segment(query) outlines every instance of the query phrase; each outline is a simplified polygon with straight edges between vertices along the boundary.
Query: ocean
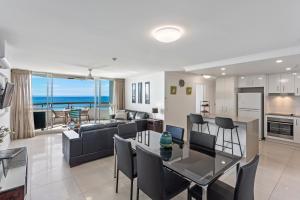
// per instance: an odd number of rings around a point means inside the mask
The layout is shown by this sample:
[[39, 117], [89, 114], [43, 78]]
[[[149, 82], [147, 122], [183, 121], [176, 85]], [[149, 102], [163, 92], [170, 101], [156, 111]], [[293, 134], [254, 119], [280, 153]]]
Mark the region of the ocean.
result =
[[[53, 106], [52, 109], [57, 110], [67, 108], [72, 106], [72, 108], [80, 108], [93, 107], [94, 105], [94, 97], [92, 96], [54, 96], [53, 98], [49, 98], [49, 102], [53, 102]], [[45, 96], [33, 96], [32, 98], [34, 109], [41, 109], [46, 107], [47, 101], [47, 97]], [[104, 104], [108, 104], [111, 100], [109, 96], [101, 96], [101, 103]], [[72, 104], [67, 104], [69, 103], [74, 103]]]

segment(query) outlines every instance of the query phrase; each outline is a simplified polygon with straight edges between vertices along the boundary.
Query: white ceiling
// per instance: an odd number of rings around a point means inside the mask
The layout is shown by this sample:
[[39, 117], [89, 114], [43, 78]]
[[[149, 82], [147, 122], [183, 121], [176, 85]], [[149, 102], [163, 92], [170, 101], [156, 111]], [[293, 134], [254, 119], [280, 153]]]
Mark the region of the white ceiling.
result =
[[[123, 1], [111, 0], [90, 0], [86, 1], [78, 0], [0, 0], [0, 39], [7, 41], [8, 47], [6, 54], [12, 66], [39, 71], [73, 74], [87, 74], [87, 68], [98, 68], [93, 71], [94, 75], [113, 77], [124, 77], [145, 72], [167, 70], [182, 70], [187, 66], [227, 59], [296, 46], [300, 46], [300, 23], [299, 0], [255, 0], [243, 1], [229, 0], [225, 1], [197, 0], [184, 1], [180, 0], [154, 0], [150, 1], [140, 0]], [[185, 28], [185, 35], [179, 40], [174, 43], [166, 44], [155, 41], [150, 34], [153, 28], [166, 24], [177, 25]], [[119, 57], [116, 62], [112, 61], [111, 57]]]
[[[234, 75], [259, 75], [276, 73], [289, 72], [300, 72], [300, 54], [298, 55], [289, 56], [283, 57], [278, 57], [284, 62], [280, 63], [276, 63], [276, 59], [268, 59], [259, 61], [249, 62], [231, 65], [227, 65], [216, 67], [208, 68], [200, 70], [196, 70], [192, 72], [195, 73], [205, 75], [210, 75], [214, 77], [217, 77], [222, 76], [222, 73], [225, 72], [227, 76]], [[222, 72], [221, 68], [226, 68], [226, 70]], [[291, 70], [287, 72], [286, 68], [291, 68]]]

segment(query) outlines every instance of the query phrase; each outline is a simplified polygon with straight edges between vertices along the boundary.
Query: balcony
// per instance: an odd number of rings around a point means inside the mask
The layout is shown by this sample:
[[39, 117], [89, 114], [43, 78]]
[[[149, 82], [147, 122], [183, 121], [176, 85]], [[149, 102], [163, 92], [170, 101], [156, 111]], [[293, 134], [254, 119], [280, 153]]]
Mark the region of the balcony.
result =
[[102, 103], [94, 106], [94, 102], [54, 102], [52, 103], [33, 103], [33, 112], [43, 112], [47, 113], [46, 118], [46, 123], [48, 127], [65, 127], [69, 121], [69, 111], [72, 109], [81, 109], [81, 123], [83, 124], [87, 123], [91, 123], [95, 121], [104, 121], [110, 119], [110, 114], [113, 113], [113, 105], [109, 103]]

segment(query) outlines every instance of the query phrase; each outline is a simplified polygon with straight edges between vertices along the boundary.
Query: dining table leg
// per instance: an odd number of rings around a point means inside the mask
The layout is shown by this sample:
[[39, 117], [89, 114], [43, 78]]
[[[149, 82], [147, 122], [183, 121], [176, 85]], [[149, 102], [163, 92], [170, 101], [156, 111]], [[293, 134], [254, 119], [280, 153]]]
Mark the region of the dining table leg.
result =
[[202, 200], [207, 200], [207, 190], [208, 186], [202, 186]]

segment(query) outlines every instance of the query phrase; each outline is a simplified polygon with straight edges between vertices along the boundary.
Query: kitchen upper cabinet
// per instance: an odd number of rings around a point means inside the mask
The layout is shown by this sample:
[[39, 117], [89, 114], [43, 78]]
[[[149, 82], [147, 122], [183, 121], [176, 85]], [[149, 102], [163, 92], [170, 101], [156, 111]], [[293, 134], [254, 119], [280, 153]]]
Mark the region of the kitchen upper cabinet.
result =
[[300, 143], [300, 118], [296, 117], [294, 119], [294, 142], [299, 143]]
[[256, 75], [251, 77], [253, 77], [253, 87], [265, 87], [266, 85], [266, 76], [264, 75]]
[[265, 87], [266, 83], [266, 76], [264, 75], [256, 75], [254, 76], [243, 76], [239, 77], [238, 82], [238, 87], [241, 88], [258, 87]]
[[273, 75], [269, 75], [268, 78], [268, 93], [280, 93], [281, 91], [280, 87], [281, 87], [280, 81], [281, 75], [279, 74], [271, 74]]
[[291, 73], [285, 73], [281, 74], [275, 74], [269, 75], [268, 80], [268, 93], [295, 93], [295, 76]]
[[281, 85], [281, 93], [294, 93], [295, 91], [294, 92], [295, 86], [294, 75], [291, 73], [284, 73], [286, 74], [281, 74], [281, 81], [280, 79]]
[[296, 75], [295, 78], [295, 86], [294, 93], [295, 91], [295, 96], [300, 96], [300, 75]]
[[224, 77], [220, 78], [217, 78], [216, 83], [216, 114], [236, 115], [236, 91], [235, 93], [236, 87], [236, 78], [234, 77]]

